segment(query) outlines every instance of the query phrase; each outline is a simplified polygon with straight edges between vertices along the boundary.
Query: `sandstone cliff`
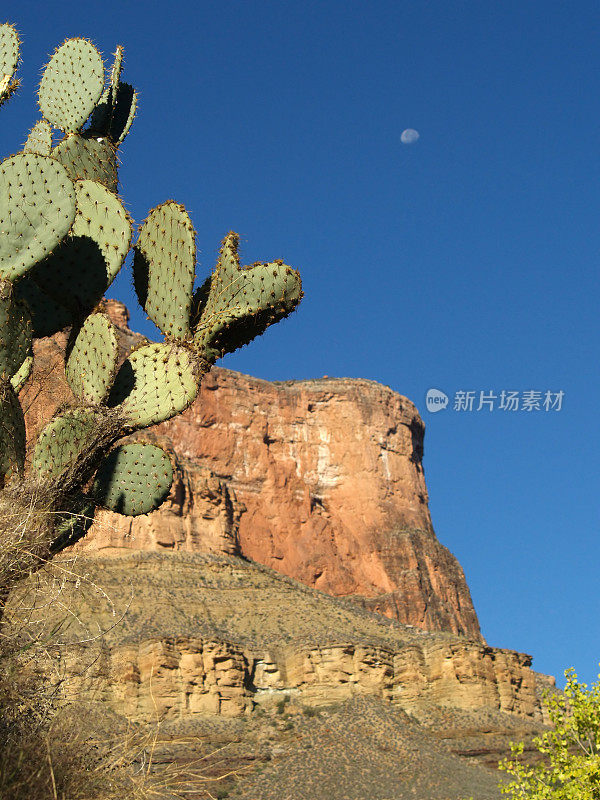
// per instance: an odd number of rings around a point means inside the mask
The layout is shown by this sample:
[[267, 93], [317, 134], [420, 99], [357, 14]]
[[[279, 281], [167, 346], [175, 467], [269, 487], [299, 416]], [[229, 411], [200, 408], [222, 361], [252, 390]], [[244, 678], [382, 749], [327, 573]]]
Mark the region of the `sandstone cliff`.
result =
[[[48, 649], [48, 661], [37, 659], [37, 667], [61, 682], [68, 697], [98, 700], [133, 719], [176, 718], [208, 713], [229, 716], [246, 715], [257, 707], [271, 707], [285, 698], [295, 705], [317, 707], [366, 695], [414, 713], [436, 707], [470, 710], [485, 709], [512, 714], [540, 724], [542, 715], [538, 694], [538, 676], [530, 669], [531, 657], [517, 652], [495, 648], [449, 633], [423, 631], [360, 608], [349, 600], [334, 598], [240, 557], [204, 554], [126, 551], [108, 556], [92, 554], [53, 563], [48, 571], [31, 581], [41, 612], [32, 611], [28, 621], [43, 639], [45, 630], [59, 629]], [[34, 607], [24, 586], [13, 595], [10, 611]]]
[[[328, 378], [280, 383], [264, 381], [215, 367], [204, 380], [198, 399], [186, 413], [150, 432], [177, 455], [179, 470], [170, 498], [158, 512], [134, 520], [103, 513], [80, 547], [87, 550], [112, 548], [188, 550], [242, 555], [332, 595], [352, 597], [364, 607], [427, 630], [450, 631], [483, 641], [464, 574], [455, 557], [437, 540], [431, 523], [422, 463], [424, 426], [413, 403], [390, 389], [372, 381]], [[69, 399], [68, 388], [60, 384], [58, 364], [65, 337], [36, 342], [37, 372], [25, 392], [30, 433], [52, 414], [59, 403]], [[127, 312], [122, 304], [110, 300], [108, 309], [119, 328], [124, 353], [137, 339], [127, 326]]]

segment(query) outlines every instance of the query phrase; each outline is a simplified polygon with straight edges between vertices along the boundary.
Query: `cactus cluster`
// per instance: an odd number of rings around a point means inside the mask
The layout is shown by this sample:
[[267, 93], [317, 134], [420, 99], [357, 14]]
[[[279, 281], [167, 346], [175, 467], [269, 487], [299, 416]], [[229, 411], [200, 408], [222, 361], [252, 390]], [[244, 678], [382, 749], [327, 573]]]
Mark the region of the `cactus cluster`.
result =
[[[96, 505], [131, 516], [156, 510], [168, 493], [172, 482], [171, 457], [154, 444], [121, 440], [142, 429], [173, 417], [194, 402], [202, 378], [216, 359], [244, 345], [295, 309], [303, 294], [299, 274], [279, 260], [241, 268], [238, 256], [239, 237], [233, 232], [225, 235], [214, 272], [196, 290], [196, 233], [185, 207], [171, 200], [152, 209], [138, 231], [133, 258], [134, 285], [141, 305], [163, 334], [162, 342], [144, 342], [120, 364], [117, 330], [103, 311], [103, 296], [119, 272], [132, 245], [133, 224], [118, 194], [117, 151], [133, 124], [138, 98], [132, 86], [122, 81], [123, 49], [119, 45], [107, 79], [102, 57], [90, 40], [74, 37], [57, 48], [43, 72], [39, 89], [40, 119], [31, 130], [21, 151], [0, 163], [0, 488], [12, 497], [42, 495], [54, 519], [44, 550], [49, 555], [84, 533], [86, 528], [71, 519], [88, 518]], [[32, 369], [34, 337], [47, 336], [69, 329], [64, 372], [76, 401], [56, 414], [27, 450], [24, 416], [18, 396]], [[19, 62], [19, 36], [11, 24], [0, 25], [0, 105], [18, 85], [14, 75]]]

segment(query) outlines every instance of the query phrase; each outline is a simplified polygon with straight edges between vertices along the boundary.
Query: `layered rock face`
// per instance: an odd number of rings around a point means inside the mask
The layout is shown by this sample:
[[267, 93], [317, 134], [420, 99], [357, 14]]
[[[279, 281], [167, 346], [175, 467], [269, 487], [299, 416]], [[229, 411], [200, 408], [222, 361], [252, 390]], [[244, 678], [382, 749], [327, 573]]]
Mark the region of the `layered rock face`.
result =
[[9, 611], [18, 623], [21, 612], [36, 605], [28, 594], [32, 587], [41, 612], [30, 611], [29, 623], [41, 634], [60, 626], [67, 607], [71, 613], [56, 642], [62, 646], [48, 650], [47, 658], [36, 659], [35, 667], [59, 682], [66, 697], [100, 701], [134, 719], [147, 720], [157, 715], [172, 718], [206, 714], [244, 716], [258, 706], [269, 708], [286, 699], [297, 707], [326, 705], [358, 696], [371, 696], [416, 714], [440, 707], [469, 711], [487, 709], [538, 722], [543, 721], [538, 689], [548, 680], [530, 670], [531, 658], [521, 653], [492, 647], [451, 633], [427, 632], [367, 611], [349, 600], [334, 598], [258, 564], [236, 557], [185, 552], [122, 551], [61, 560], [14, 595]]
[[521, 653], [452, 642], [423, 641], [397, 651], [371, 645], [331, 645], [281, 652], [251, 653], [235, 643], [190, 637], [147, 640], [112, 647], [90, 666], [90, 657], [78, 663], [73, 647], [61, 665], [52, 664], [67, 680], [64, 691], [67, 698], [97, 700], [133, 719], [148, 720], [156, 714], [162, 717], [178, 717], [205, 713], [238, 716], [250, 713], [257, 707], [272, 707], [283, 700], [298, 705], [316, 707], [342, 701], [357, 696], [374, 696], [409, 711], [436, 706], [466, 710], [488, 708], [543, 722], [543, 715], [536, 693], [537, 674], [528, 669], [531, 659]]
[[[279, 383], [260, 380], [216, 367], [205, 378], [197, 401], [182, 415], [154, 429], [152, 435], [176, 454], [180, 471], [168, 502], [156, 513], [132, 520], [102, 513], [81, 546], [84, 550], [114, 548], [186, 550], [240, 554], [334, 596], [351, 596], [364, 607], [423, 629], [450, 631], [483, 641], [463, 570], [449, 551], [437, 540], [431, 523], [422, 463], [424, 426], [412, 402], [374, 381], [327, 378]], [[109, 310], [127, 346], [133, 342], [123, 305], [109, 300]]]
[[[238, 717], [284, 701], [298, 711], [366, 695], [424, 717], [439, 712], [443, 731], [447, 714], [475, 715], [474, 731], [498, 732], [476, 716], [482, 711], [537, 725], [545, 722], [539, 690], [553, 681], [532, 671], [530, 656], [485, 645], [463, 572], [455, 557], [437, 540], [431, 523], [422, 463], [424, 426], [411, 401], [370, 380], [330, 379], [270, 383], [216, 367], [205, 378], [197, 401], [182, 415], [141, 435], [170, 449], [177, 464], [170, 496], [158, 512], [133, 519], [100, 511], [88, 535], [60, 560], [35, 578], [31, 603], [15, 594], [15, 622], [24, 608], [42, 641], [38, 622], [61, 634], [59, 644], [29, 666], [58, 681], [67, 698], [97, 700], [135, 720], [211, 716]], [[22, 392], [29, 441], [61, 404], [73, 402], [61, 368], [66, 336], [36, 342], [35, 374]], [[122, 357], [142, 338], [129, 330], [125, 306], [108, 300], [107, 309], [118, 327]]]

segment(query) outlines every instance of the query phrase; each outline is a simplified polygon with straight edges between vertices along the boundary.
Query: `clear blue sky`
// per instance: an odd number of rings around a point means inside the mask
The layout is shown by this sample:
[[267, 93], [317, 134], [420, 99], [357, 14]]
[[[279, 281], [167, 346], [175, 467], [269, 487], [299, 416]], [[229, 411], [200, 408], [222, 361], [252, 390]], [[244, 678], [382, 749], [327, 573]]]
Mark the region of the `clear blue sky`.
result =
[[[301, 269], [306, 296], [298, 313], [222, 364], [267, 379], [345, 376], [377, 379], [415, 401], [427, 425], [425, 467], [435, 531], [462, 563], [488, 643], [532, 653], [535, 669], [560, 676], [569, 665], [587, 682], [596, 679], [600, 659], [598, 417], [600, 395], [598, 317], [600, 246], [600, 5], [596, 2], [449, 0], [367, 2], [70, 2], [56, 4], [20, 2], [3, 10], [21, 31], [23, 42], [22, 91], [2, 112], [2, 156], [18, 150], [36, 118], [34, 94], [45, 59], [65, 37], [88, 36], [108, 57], [118, 42], [126, 46], [126, 76], [140, 91], [140, 114], [122, 151], [121, 185], [126, 204], [138, 223], [155, 204], [172, 197], [188, 207], [198, 232], [200, 277], [213, 266], [221, 237], [232, 228], [242, 235], [244, 263], [279, 258]], [[427, 412], [424, 393], [433, 386], [453, 397], [460, 391], [564, 391], [561, 412]], [[134, 308], [128, 277], [110, 292]], [[403, 129], [417, 128], [421, 139], [410, 147], [399, 142]], [[153, 335], [140, 312], [133, 313], [133, 327]]]

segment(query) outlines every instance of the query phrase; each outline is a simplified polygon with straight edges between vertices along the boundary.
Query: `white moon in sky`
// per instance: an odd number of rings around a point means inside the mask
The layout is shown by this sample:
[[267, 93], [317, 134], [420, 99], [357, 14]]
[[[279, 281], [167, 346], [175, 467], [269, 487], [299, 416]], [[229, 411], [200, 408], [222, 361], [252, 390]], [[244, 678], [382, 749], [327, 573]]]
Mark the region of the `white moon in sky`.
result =
[[419, 132], [417, 130], [409, 128], [404, 130], [401, 134], [400, 139], [403, 144], [408, 145], [416, 143], [419, 140], [420, 136]]

